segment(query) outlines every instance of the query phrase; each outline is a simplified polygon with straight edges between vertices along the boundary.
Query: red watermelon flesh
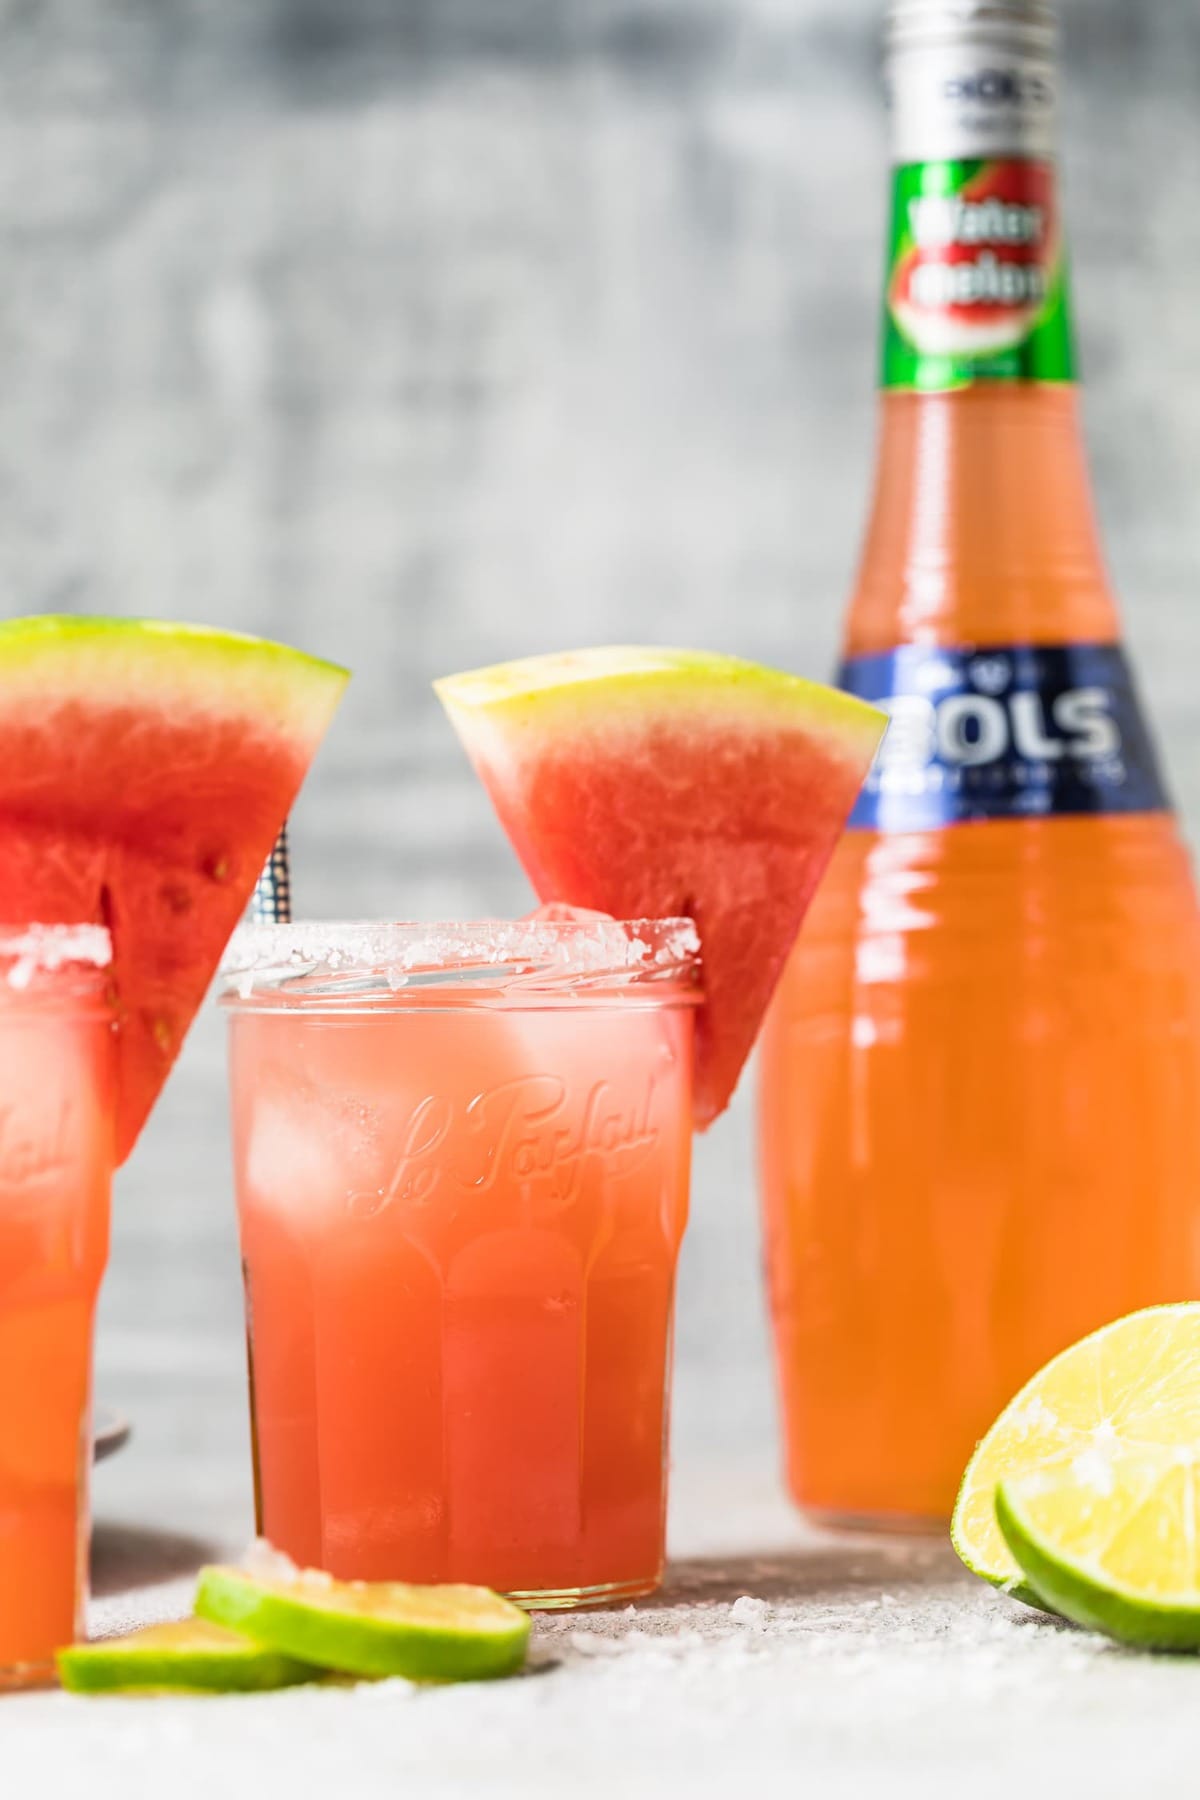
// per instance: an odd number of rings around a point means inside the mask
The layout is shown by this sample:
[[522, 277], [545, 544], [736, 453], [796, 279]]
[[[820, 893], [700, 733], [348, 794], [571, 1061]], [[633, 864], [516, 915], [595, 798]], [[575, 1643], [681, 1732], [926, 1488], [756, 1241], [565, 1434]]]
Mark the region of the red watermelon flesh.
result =
[[880, 741], [886, 720], [876, 709], [829, 689], [740, 660], [697, 652], [616, 648], [534, 658], [443, 680], [436, 687], [539, 898], [602, 910], [620, 919], [691, 916], [700, 935], [705, 1001], [697, 1024], [696, 1124], [707, 1126], [727, 1105], [800, 925]]
[[138, 621], [44, 617], [0, 623], [0, 919], [4, 924], [96, 922], [111, 931], [120, 1045], [117, 1156], [128, 1155], [179, 1049], [341, 696], [346, 672], [276, 644], [215, 630]]

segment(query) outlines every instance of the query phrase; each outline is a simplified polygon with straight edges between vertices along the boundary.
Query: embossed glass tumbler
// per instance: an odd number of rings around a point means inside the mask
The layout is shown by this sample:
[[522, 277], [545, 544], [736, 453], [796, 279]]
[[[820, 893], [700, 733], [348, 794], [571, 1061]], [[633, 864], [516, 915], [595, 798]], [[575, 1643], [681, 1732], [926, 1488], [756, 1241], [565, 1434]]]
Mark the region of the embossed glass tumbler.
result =
[[87, 1574], [93, 1317], [108, 1250], [110, 1188], [115, 1146], [116, 1043], [109, 994], [110, 946], [107, 931], [95, 926], [0, 926], [0, 1688], [34, 1685], [53, 1675], [53, 1652], [82, 1633]]
[[235, 1161], [247, 1310], [256, 1495], [260, 1533], [296, 1561], [347, 1578], [480, 1582], [536, 1607], [581, 1606], [653, 1590], [663, 1569], [668, 1397], [675, 1267], [688, 1206], [693, 1018], [698, 994], [697, 940], [689, 921], [620, 924], [588, 917], [463, 925], [250, 925], [235, 939], [227, 975]]

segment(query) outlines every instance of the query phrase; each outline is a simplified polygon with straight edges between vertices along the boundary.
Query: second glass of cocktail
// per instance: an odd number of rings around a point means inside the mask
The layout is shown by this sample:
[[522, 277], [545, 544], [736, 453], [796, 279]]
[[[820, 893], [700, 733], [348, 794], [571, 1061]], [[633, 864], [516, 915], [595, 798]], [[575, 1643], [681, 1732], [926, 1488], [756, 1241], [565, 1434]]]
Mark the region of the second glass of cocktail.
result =
[[110, 1184], [115, 1157], [116, 1043], [111, 995], [110, 938], [104, 928], [24, 925], [0, 932], [0, 1690], [48, 1680], [55, 1650], [82, 1630], [87, 1568], [93, 1318], [108, 1249]]
[[577, 1606], [647, 1592], [660, 1581], [664, 1555], [667, 1417], [675, 1264], [687, 1215], [698, 942], [689, 920], [621, 924], [599, 916], [553, 916], [469, 925], [280, 925], [248, 928], [235, 943], [228, 989], [236, 1175], [246, 1288], [258, 1530], [294, 1560], [342, 1578], [483, 1583], [534, 1607]]

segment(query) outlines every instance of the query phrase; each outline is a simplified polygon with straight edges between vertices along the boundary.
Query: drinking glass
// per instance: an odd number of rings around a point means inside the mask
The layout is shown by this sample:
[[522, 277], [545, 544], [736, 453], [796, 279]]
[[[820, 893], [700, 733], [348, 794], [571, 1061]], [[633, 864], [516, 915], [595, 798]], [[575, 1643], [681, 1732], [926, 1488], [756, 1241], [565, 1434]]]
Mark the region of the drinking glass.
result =
[[109, 997], [109, 935], [101, 927], [24, 926], [0, 931], [0, 1687], [32, 1685], [52, 1675], [54, 1651], [82, 1633], [87, 1572], [93, 1318], [108, 1249], [110, 1180], [114, 1161], [115, 1033]]
[[361, 924], [246, 926], [234, 942], [224, 1003], [229, 1013], [235, 1164], [247, 1313], [258, 1530], [280, 1551], [343, 1578], [481, 1582], [534, 1607], [578, 1606], [651, 1591], [663, 1569], [668, 1400], [675, 1266], [688, 1208], [697, 940], [690, 921], [620, 923], [597, 916], [439, 926]]

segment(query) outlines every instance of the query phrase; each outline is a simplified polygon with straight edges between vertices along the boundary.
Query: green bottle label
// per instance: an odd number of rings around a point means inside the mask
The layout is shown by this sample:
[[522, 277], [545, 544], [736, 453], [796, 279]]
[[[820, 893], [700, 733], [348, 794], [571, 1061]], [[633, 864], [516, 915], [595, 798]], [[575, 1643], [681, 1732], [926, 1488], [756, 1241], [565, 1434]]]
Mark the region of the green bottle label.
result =
[[929, 160], [902, 164], [895, 169], [882, 362], [883, 387], [947, 392], [980, 381], [1071, 382], [1075, 375], [1066, 266], [1053, 163], [1026, 158]]

